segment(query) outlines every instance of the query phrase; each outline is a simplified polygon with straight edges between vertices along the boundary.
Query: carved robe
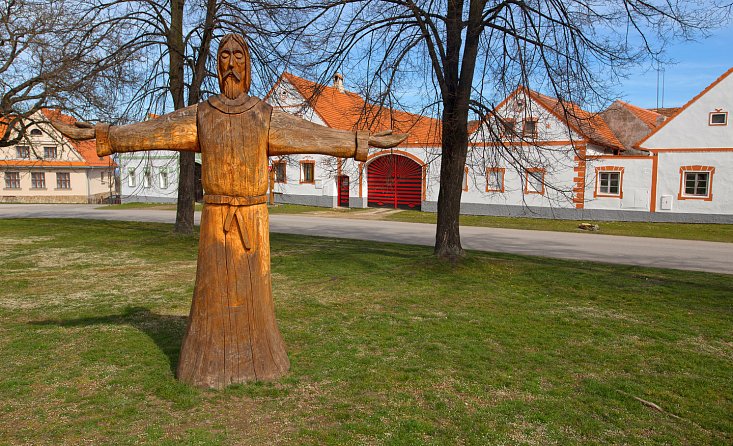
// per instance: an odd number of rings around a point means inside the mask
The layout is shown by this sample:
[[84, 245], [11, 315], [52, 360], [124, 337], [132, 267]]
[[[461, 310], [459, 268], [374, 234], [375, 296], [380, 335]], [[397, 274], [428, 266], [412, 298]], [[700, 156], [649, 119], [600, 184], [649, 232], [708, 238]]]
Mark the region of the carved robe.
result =
[[273, 109], [255, 97], [241, 96], [235, 101], [217, 95], [204, 102], [146, 122], [126, 126], [97, 128], [97, 143], [109, 146], [114, 153], [141, 150], [177, 150], [200, 151], [202, 155], [202, 181], [205, 194], [201, 223], [196, 282], [188, 326], [183, 342], [178, 367], [179, 380], [198, 386], [219, 388], [248, 381], [277, 379], [288, 371], [289, 365], [284, 343], [276, 323], [271, 285], [268, 211], [265, 203], [268, 184], [268, 156], [304, 153], [315, 153], [366, 160], [369, 132], [351, 132], [329, 129]]

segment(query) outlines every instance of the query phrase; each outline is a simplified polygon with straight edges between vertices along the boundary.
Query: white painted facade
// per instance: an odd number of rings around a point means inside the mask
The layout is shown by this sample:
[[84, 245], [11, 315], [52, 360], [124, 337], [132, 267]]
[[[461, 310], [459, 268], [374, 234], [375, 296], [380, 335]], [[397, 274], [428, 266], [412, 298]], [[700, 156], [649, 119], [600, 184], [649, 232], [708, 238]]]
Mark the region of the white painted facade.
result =
[[[587, 165], [585, 189], [586, 202], [584, 208], [589, 209], [629, 211], [650, 211], [650, 198], [653, 167], [653, 158], [649, 156], [635, 156], [631, 157], [619, 156], [604, 156], [589, 160]], [[618, 194], [613, 194], [601, 190], [600, 172], [618, 172], [620, 179], [620, 189]]]
[[[464, 192], [461, 199], [463, 213], [480, 214], [656, 221], [713, 221], [730, 222], [733, 212], [733, 137], [733, 127], [727, 119], [725, 125], [710, 125], [710, 113], [728, 113], [733, 106], [733, 76], [731, 70], [689, 103], [673, 118], [666, 121], [640, 143], [641, 152], [625, 157], [623, 148], [564, 120], [547, 105], [547, 97], [537, 100], [535, 95], [518, 90], [497, 107], [497, 115], [515, 122], [515, 136], [502, 135], [503, 143], [492, 142], [502, 130], [484, 123], [471, 135]], [[349, 207], [366, 207], [369, 188], [367, 171], [374, 160], [386, 154], [402, 155], [416, 161], [422, 168], [423, 176], [421, 209], [434, 212], [438, 205], [441, 147], [408, 140], [408, 144], [386, 151], [371, 148], [369, 159], [364, 163], [319, 155], [304, 155], [270, 159], [271, 163], [285, 163], [285, 177], [273, 184], [276, 201], [330, 207], [338, 206], [338, 175], [349, 176]], [[177, 179], [177, 154], [169, 157], [151, 153], [122, 159], [122, 176], [123, 196], [154, 197], [167, 201], [174, 201]], [[296, 86], [282, 77], [265, 100], [274, 106], [321, 125], [328, 125], [320, 112], [312, 107]], [[704, 196], [686, 196], [684, 168], [709, 170], [709, 193]], [[526, 139], [531, 143], [521, 143], [524, 121], [534, 121], [535, 135]], [[161, 190], [158, 175], [159, 169], [169, 169], [169, 189]], [[619, 180], [618, 192], [602, 185], [601, 176]], [[303, 164], [313, 164], [313, 181], [305, 181]], [[147, 191], [143, 182], [145, 168], [151, 170], [153, 181]], [[496, 179], [499, 171], [503, 179], [501, 186], [489, 187], [489, 178]], [[126, 176], [133, 164], [137, 182], [131, 183]]]
[[177, 202], [177, 192], [179, 165], [179, 154], [174, 151], [144, 151], [118, 154], [118, 159], [120, 166], [121, 202]]
[[[656, 185], [651, 197], [651, 210], [656, 213], [672, 213], [718, 215], [733, 215], [733, 129], [733, 125], [730, 121], [733, 110], [733, 67], [690, 101], [673, 117], [640, 142], [640, 147], [651, 152], [656, 158]], [[688, 181], [696, 178], [704, 181], [698, 182], [696, 187]]]

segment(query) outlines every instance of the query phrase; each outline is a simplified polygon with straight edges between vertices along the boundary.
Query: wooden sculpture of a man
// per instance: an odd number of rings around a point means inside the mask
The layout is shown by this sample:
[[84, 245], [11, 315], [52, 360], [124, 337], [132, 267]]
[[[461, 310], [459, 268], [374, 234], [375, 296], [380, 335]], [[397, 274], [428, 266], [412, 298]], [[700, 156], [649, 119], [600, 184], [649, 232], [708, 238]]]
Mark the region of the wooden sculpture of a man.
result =
[[292, 154], [322, 154], [366, 161], [369, 145], [385, 148], [399, 144], [406, 136], [384, 132], [372, 135], [365, 131], [351, 132], [326, 128], [277, 110], [259, 99], [248, 95], [251, 69], [248, 47], [242, 36], [230, 34], [222, 38], [217, 55], [219, 84], [222, 94], [154, 120], [118, 127], [98, 123], [93, 129], [83, 122], [75, 125], [54, 124], [63, 134], [76, 139], [96, 138], [98, 155], [145, 150], [201, 151], [202, 182], [206, 194], [201, 223], [196, 283], [188, 325], [181, 350], [177, 373], [180, 380], [197, 386], [219, 388], [248, 381], [277, 379], [289, 370], [289, 360], [275, 318], [271, 286], [269, 228], [266, 194], [268, 186], [268, 157]]

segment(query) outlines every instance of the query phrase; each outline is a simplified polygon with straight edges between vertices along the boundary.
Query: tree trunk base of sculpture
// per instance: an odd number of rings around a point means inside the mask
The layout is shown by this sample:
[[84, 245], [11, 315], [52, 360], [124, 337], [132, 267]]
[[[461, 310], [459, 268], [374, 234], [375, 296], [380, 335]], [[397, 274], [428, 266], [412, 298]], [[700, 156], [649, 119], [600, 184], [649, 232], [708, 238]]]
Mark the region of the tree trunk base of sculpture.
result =
[[284, 343], [276, 322], [272, 292], [270, 269], [270, 251], [267, 208], [265, 204], [234, 206], [212, 196], [210, 202], [207, 198], [202, 214], [196, 282], [187, 331], [183, 340], [177, 374], [179, 380], [198, 387], [217, 388], [254, 381], [272, 381], [288, 373], [289, 364]]

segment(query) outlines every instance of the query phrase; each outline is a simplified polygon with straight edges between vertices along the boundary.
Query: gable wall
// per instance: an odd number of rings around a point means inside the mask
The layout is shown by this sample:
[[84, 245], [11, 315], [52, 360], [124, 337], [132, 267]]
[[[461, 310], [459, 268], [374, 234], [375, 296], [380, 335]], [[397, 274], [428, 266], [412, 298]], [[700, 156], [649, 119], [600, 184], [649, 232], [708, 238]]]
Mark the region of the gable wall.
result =
[[[649, 149], [695, 148], [728, 148], [733, 147], [733, 125], [730, 121], [733, 116], [733, 72], [689, 105], [677, 115], [669, 121], [647, 140], [641, 143], [642, 148]], [[724, 126], [709, 126], [709, 113], [720, 110], [729, 112], [728, 124]]]

